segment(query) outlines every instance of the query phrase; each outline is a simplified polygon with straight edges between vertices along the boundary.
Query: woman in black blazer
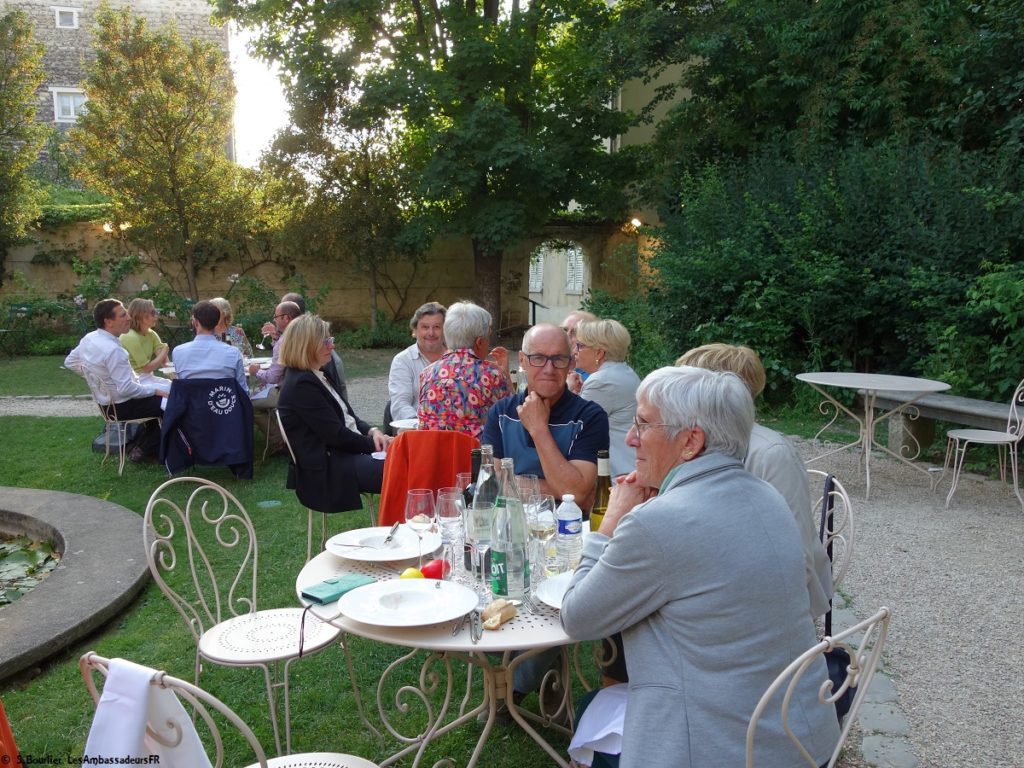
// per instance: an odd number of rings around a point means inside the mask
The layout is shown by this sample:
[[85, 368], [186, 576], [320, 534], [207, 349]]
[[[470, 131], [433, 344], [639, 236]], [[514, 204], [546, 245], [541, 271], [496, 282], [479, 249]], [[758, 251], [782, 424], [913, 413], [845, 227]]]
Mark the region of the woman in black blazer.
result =
[[313, 510], [327, 513], [358, 509], [362, 506], [360, 494], [364, 492], [380, 493], [384, 461], [370, 457], [372, 452], [385, 450], [392, 438], [357, 417], [347, 400], [338, 393], [319, 369], [330, 360], [333, 347], [329, 324], [316, 315], [304, 314], [289, 323], [280, 342], [278, 359], [287, 369], [280, 390], [278, 408], [285, 431], [296, 457], [297, 465], [289, 464], [287, 487], [294, 489], [300, 502]]

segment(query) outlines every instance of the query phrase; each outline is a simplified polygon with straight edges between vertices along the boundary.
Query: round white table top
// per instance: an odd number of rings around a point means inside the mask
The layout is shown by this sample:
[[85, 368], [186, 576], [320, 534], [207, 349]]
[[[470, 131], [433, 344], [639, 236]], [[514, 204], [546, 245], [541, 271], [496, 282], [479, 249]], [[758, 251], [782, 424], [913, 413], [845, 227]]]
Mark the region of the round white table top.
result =
[[[498, 652], [548, 647], [573, 643], [561, 626], [557, 610], [544, 606], [536, 613], [530, 613], [521, 605], [516, 617], [496, 630], [484, 630], [479, 643], [472, 644], [468, 622], [453, 636], [454, 620], [423, 627], [401, 628], [376, 626], [359, 622], [338, 614], [337, 601], [311, 609], [317, 616], [351, 634], [394, 645], [440, 651], [479, 652]], [[363, 573], [380, 580], [395, 579], [408, 563], [383, 565], [349, 560], [327, 552], [322, 552], [305, 565], [296, 579], [296, 593], [303, 604], [310, 604], [300, 596], [303, 589], [326, 579], [348, 573]]]
[[934, 393], [948, 390], [951, 385], [940, 381], [904, 376], [881, 374], [846, 372], [811, 372], [797, 374], [796, 379], [812, 384], [864, 390], [921, 393]]

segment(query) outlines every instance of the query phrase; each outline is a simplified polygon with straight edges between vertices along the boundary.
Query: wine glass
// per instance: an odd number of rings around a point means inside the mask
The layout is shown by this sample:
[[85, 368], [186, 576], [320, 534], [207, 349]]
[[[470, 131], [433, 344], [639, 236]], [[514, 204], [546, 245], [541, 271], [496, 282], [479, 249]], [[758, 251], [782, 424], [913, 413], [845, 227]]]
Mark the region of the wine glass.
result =
[[537, 474], [522, 474], [516, 476], [516, 482], [520, 497], [524, 501], [528, 500], [533, 496], [540, 494], [539, 480]]
[[416, 532], [418, 539], [418, 552], [419, 568], [422, 569], [422, 535], [434, 525], [434, 498], [433, 491], [429, 489], [412, 489], [408, 491], [405, 509], [405, 518], [410, 529]]
[[462, 473], [457, 473], [456, 478], [456, 485], [460, 491], [464, 492], [474, 480], [472, 473], [466, 472]]
[[493, 503], [487, 504], [481, 503], [465, 509], [464, 520], [466, 540], [470, 543], [474, 558], [474, 566], [478, 571], [480, 578], [480, 587], [479, 592], [481, 608], [486, 607], [491, 601], [489, 588], [484, 570], [487, 554], [490, 548], [491, 523], [495, 508]]
[[262, 337], [260, 342], [256, 344], [256, 348], [264, 352], [267, 348], [266, 344], [267, 340], [271, 338], [270, 334], [264, 333]]
[[532, 554], [531, 563], [531, 580], [531, 588], [535, 589], [548, 573], [548, 549], [557, 529], [557, 521], [554, 497], [548, 494], [537, 494], [530, 497], [525, 507]]
[[454, 573], [456, 561], [455, 553], [456, 545], [462, 537], [463, 529], [463, 521], [462, 512], [464, 505], [462, 494], [457, 488], [445, 488], [439, 490], [435, 513], [440, 529], [442, 540]]

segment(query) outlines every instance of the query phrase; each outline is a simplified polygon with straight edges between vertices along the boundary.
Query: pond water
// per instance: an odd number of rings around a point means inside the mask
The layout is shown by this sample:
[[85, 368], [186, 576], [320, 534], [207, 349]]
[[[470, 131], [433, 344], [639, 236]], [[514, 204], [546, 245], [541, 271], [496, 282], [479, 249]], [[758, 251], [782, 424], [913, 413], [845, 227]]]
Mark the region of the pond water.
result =
[[55, 569], [59, 562], [60, 554], [50, 541], [35, 541], [23, 536], [13, 536], [0, 534], [0, 608], [17, 600], [26, 594]]

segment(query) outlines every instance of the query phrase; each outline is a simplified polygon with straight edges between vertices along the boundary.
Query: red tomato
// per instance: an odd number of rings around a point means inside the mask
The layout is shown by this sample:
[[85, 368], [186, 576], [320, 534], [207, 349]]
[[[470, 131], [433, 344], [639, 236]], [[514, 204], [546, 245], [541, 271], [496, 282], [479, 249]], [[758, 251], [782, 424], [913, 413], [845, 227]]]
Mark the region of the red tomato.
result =
[[451, 568], [450, 564], [446, 561], [441, 559], [437, 559], [426, 562], [420, 570], [424, 577], [432, 579], [441, 579], [450, 572]]

